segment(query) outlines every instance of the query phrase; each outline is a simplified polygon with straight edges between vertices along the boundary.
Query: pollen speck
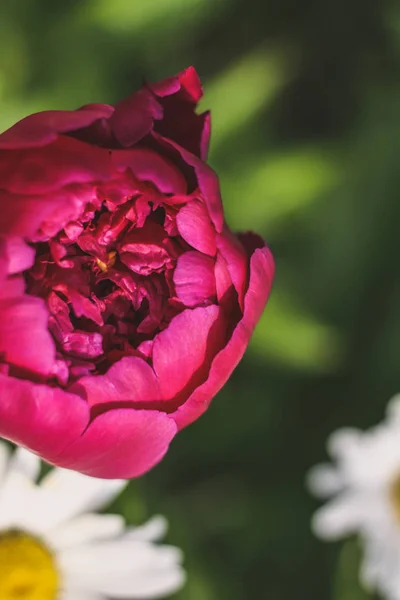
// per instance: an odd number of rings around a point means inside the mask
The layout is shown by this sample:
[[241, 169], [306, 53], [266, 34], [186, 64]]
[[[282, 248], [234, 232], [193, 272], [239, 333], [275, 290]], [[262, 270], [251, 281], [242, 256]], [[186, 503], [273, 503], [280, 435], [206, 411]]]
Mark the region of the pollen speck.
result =
[[106, 273], [108, 270], [114, 266], [116, 259], [116, 255], [117, 255], [116, 251], [111, 251], [108, 255], [108, 261], [106, 262], [101, 261], [100, 259], [96, 259], [96, 263], [101, 270], [102, 271]]

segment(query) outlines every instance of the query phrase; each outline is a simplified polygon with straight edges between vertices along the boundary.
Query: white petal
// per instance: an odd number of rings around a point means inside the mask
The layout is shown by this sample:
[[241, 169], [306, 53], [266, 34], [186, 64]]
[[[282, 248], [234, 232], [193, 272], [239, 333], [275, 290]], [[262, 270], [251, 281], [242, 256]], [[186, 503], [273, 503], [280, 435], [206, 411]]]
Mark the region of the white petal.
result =
[[312, 520], [312, 527], [315, 534], [323, 539], [336, 540], [353, 533], [357, 532], [363, 519], [364, 510], [363, 509], [362, 499], [351, 494], [342, 494], [340, 497], [330, 502], [315, 513]]
[[33, 530], [36, 523], [36, 515], [34, 509], [37, 488], [33, 482], [23, 473], [16, 470], [9, 469], [1, 487], [0, 500], [0, 529], [15, 527], [27, 528]]
[[376, 586], [376, 580], [379, 573], [379, 566], [376, 562], [374, 557], [370, 556], [366, 556], [361, 563], [360, 568], [360, 579], [364, 586], [373, 590]]
[[77, 546], [91, 542], [105, 539], [114, 538], [122, 534], [124, 530], [125, 524], [124, 518], [120, 515], [109, 514], [105, 515], [89, 514], [85, 514], [60, 525], [53, 530], [46, 536], [46, 540], [55, 550], [59, 551], [73, 546]]
[[184, 585], [186, 578], [184, 570], [177, 566], [173, 568], [155, 570], [151, 569], [138, 573], [134, 573], [116, 578], [107, 585], [104, 586], [104, 591], [108, 596], [120, 598], [147, 600], [168, 596], [178, 590]]
[[1, 492], [1, 486], [6, 475], [8, 468], [9, 461], [10, 457], [10, 452], [9, 448], [6, 443], [5, 443], [0, 440], [0, 494]]
[[43, 480], [41, 486], [43, 497], [43, 509], [46, 513], [49, 529], [76, 516], [89, 511], [95, 511], [112, 501], [127, 484], [125, 480], [110, 480], [93, 478], [73, 471], [58, 468], [52, 470]]
[[39, 475], [40, 469], [40, 460], [38, 456], [21, 447], [17, 447], [13, 454], [9, 464], [9, 469], [22, 474], [28, 479], [32, 481], [36, 481]]
[[113, 542], [87, 546], [64, 552], [59, 557], [61, 568], [68, 586], [97, 591], [111, 597], [130, 598], [151, 598], [172, 592], [183, 584], [184, 572], [180, 565], [182, 554], [179, 549], [169, 546], [159, 546], [128, 540], [121, 540]]
[[155, 515], [144, 524], [138, 527], [128, 528], [128, 529], [124, 537], [128, 539], [151, 542], [160, 540], [165, 537], [168, 529], [168, 523], [165, 517], [161, 515]]
[[107, 598], [101, 594], [94, 592], [90, 592], [83, 590], [79, 590], [69, 589], [67, 590], [62, 590], [58, 597], [58, 600], [107, 600]]
[[38, 476], [40, 468], [40, 459], [35, 455], [22, 448], [18, 448], [11, 454], [8, 450], [5, 444], [1, 443], [0, 469], [1, 473], [0, 498], [0, 529], [11, 527], [30, 527], [34, 518], [31, 508], [36, 488], [34, 481]]
[[327, 443], [328, 452], [334, 457], [340, 459], [357, 449], [358, 449], [363, 436], [362, 432], [353, 428], [343, 428], [336, 431], [329, 436]]
[[386, 536], [362, 536], [364, 549], [364, 557], [360, 571], [360, 579], [367, 588], [378, 590], [381, 592], [382, 596], [392, 600], [398, 600], [400, 597], [400, 583], [399, 566], [400, 556], [399, 537], [396, 531], [391, 531], [392, 535]]
[[326, 498], [337, 493], [342, 490], [344, 484], [342, 475], [339, 470], [329, 465], [317, 465], [308, 472], [306, 478], [306, 484], [308, 489], [316, 496], [322, 498]]
[[390, 421], [400, 422], [400, 394], [396, 394], [389, 402], [387, 406], [386, 412], [388, 417]]

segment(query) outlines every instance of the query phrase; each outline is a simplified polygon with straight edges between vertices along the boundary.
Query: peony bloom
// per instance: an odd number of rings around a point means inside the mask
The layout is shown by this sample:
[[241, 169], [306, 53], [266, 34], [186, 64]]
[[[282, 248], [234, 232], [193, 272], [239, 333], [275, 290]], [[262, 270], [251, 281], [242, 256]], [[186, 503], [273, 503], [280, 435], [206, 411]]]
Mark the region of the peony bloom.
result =
[[0, 598], [6, 600], [105, 600], [109, 598], [149, 599], [165, 597], [180, 588], [185, 578], [181, 563], [181, 552], [175, 547], [153, 543], [165, 534], [166, 524], [162, 517], [155, 517], [141, 528], [127, 528], [121, 515], [93, 513], [112, 500], [126, 485], [125, 481], [97, 479], [63, 469], [53, 469], [39, 484], [35, 484], [41, 463], [36, 456], [20, 448], [11, 457], [5, 444], [0, 442]]
[[210, 132], [209, 113], [197, 115], [194, 110], [202, 93], [200, 81], [193, 67], [174, 77], [146, 87], [115, 106], [89, 104], [76, 111], [50, 111], [28, 116], [0, 136], [0, 361], [0, 435], [34, 451], [50, 463], [104, 478], [129, 478], [143, 474], [162, 458], [176, 432], [201, 416], [240, 360], [269, 295], [274, 270], [272, 256], [262, 240], [254, 234], [233, 235], [225, 223], [217, 176], [205, 162]]
[[325, 506], [318, 510], [313, 520], [313, 528], [317, 536], [329, 540], [335, 540], [351, 534], [359, 534], [363, 545], [364, 555], [361, 567], [360, 579], [367, 588], [376, 590], [389, 600], [400, 600], [400, 396], [396, 396], [389, 405], [387, 420], [366, 432], [350, 429], [339, 430], [332, 435], [328, 444], [328, 450], [336, 461], [336, 466], [324, 465], [317, 466], [309, 473], [308, 484], [314, 494], [325, 498], [334, 497]]

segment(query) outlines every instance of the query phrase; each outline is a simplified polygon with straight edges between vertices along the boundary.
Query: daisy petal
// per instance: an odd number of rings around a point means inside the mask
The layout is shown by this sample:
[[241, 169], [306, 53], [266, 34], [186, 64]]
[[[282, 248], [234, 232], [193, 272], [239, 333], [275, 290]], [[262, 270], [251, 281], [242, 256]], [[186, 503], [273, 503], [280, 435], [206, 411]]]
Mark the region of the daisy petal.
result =
[[149, 521], [141, 526], [129, 529], [125, 535], [124, 538], [138, 541], [147, 542], [157, 541], [163, 538], [166, 534], [168, 527], [168, 523], [165, 517], [161, 515], [157, 515], [152, 517]]
[[[7, 472], [10, 456], [10, 452], [7, 445], [3, 442], [0, 441], [0, 485], [2, 485], [2, 481], [3, 482]], [[1, 487], [0, 489], [0, 494], [1, 492]]]
[[306, 483], [309, 490], [316, 496], [322, 498], [326, 498], [338, 492], [343, 489], [344, 483], [339, 470], [329, 465], [318, 465], [309, 471], [306, 478]]
[[177, 548], [166, 546], [156, 546], [131, 540], [119, 540], [114, 542], [84, 546], [63, 553], [60, 557], [60, 563], [66, 584], [68, 586], [99, 592], [111, 597], [126, 598], [156, 598], [161, 594], [166, 595], [176, 590], [183, 584], [184, 575], [179, 563], [181, 559], [181, 553]]
[[10, 465], [10, 470], [17, 472], [24, 476], [31, 481], [36, 481], [39, 475], [40, 469], [40, 461], [39, 457], [25, 449], [19, 446], [14, 453], [11, 460]]
[[362, 432], [353, 428], [343, 428], [334, 432], [328, 439], [327, 445], [328, 451], [334, 458], [340, 459], [355, 451], [359, 446], [362, 439]]
[[124, 518], [120, 515], [113, 514], [105, 515], [100, 515], [89, 513], [62, 524], [51, 531], [47, 537], [52, 547], [58, 551], [66, 548], [80, 545], [99, 540], [116, 537], [123, 533], [125, 525]]
[[70, 589], [62, 591], [59, 597], [59, 600], [108, 600], [104, 595], [94, 592], [90, 592], [78, 590]]
[[0, 493], [0, 530], [13, 528], [35, 530], [36, 520], [36, 515], [34, 507], [37, 489], [32, 481], [21, 472], [10, 468], [5, 476]]
[[359, 498], [353, 494], [344, 494], [338, 498], [330, 502], [315, 513], [312, 522], [312, 528], [315, 534], [323, 539], [332, 540], [336, 540], [348, 535], [355, 533], [360, 527], [360, 522], [363, 518], [363, 505]]
[[72, 471], [59, 468], [51, 471], [42, 481], [41, 488], [43, 495], [43, 509], [46, 513], [46, 521], [49, 529], [57, 524], [65, 522], [74, 517], [88, 511], [94, 511], [111, 502], [128, 483], [122, 480], [106, 480], [94, 478]]

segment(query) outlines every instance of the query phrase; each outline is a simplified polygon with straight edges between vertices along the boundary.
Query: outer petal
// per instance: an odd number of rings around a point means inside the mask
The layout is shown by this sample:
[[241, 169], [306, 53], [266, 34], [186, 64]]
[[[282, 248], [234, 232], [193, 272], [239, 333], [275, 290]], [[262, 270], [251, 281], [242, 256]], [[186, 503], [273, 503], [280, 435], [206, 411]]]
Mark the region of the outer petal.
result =
[[56, 139], [59, 133], [63, 133], [87, 127], [97, 120], [110, 117], [114, 110], [112, 106], [97, 104], [99, 105], [91, 105], [90, 109], [85, 107], [84, 110], [72, 111], [46, 111], [30, 115], [18, 122], [6, 131], [0, 135], [0, 149], [19, 149], [37, 147], [47, 145]]
[[86, 393], [89, 405], [94, 406], [114, 402], [152, 402], [160, 400], [160, 393], [157, 380], [153, 370], [142, 358], [136, 357], [125, 357], [116, 363], [109, 369], [105, 375], [86, 377], [81, 378], [76, 385], [76, 389], [84, 387]]
[[240, 307], [243, 311], [244, 296], [247, 288], [248, 280], [248, 255], [244, 247], [236, 236], [225, 226], [223, 232], [217, 236], [217, 247], [225, 261], [232, 282], [238, 294], [238, 298]]
[[156, 123], [154, 127], [155, 131], [179, 144], [203, 160], [205, 160], [208, 150], [210, 134], [210, 116], [209, 112], [199, 115], [195, 114], [195, 108], [203, 93], [200, 79], [196, 71], [192, 66], [177, 75], [150, 86], [151, 89], [159, 99], [164, 111], [163, 119]]
[[66, 447], [79, 437], [86, 426], [89, 418], [89, 412], [87, 404], [82, 398], [65, 392], [59, 388], [36, 384], [6, 376], [0, 374], [0, 436], [10, 440], [31, 450], [51, 462]]
[[29, 268], [33, 265], [35, 258], [35, 251], [32, 247], [27, 245], [24, 240], [19, 237], [8, 236], [5, 242], [7, 258], [8, 258], [8, 270], [9, 274], [14, 274], [19, 273]]
[[54, 191], [48, 194], [34, 195], [24, 194], [12, 194], [7, 191], [0, 189], [0, 235], [11, 236], [21, 236], [33, 242], [54, 235], [70, 221], [78, 217], [85, 203], [90, 201], [94, 195], [93, 188], [89, 189], [83, 186], [70, 187]]
[[149, 86], [150, 88], [157, 97], [164, 98], [173, 95], [179, 94], [184, 97], [188, 101], [195, 104], [200, 100], [203, 94], [201, 82], [199, 77], [194, 67], [191, 66], [186, 69], [175, 76], [162, 80]]
[[149, 133], [153, 127], [154, 121], [162, 118], [163, 114], [163, 110], [160, 104], [152, 93], [148, 89], [144, 88], [118, 103], [115, 107], [115, 112], [110, 120], [110, 124], [115, 137], [123, 147], [130, 147], [134, 145]]
[[54, 342], [47, 328], [48, 313], [43, 300], [39, 298], [28, 296], [16, 298], [11, 298], [0, 300], [0, 353], [5, 361], [12, 365], [45, 375], [51, 375], [55, 359], [55, 347]]
[[161, 460], [167, 451], [170, 442], [175, 435], [177, 430], [175, 422], [164, 413], [156, 411], [138, 410], [127, 408], [120, 408], [107, 411], [97, 416], [82, 435], [60, 454], [53, 462], [57, 465], [77, 470], [88, 475], [105, 478], [130, 478], [137, 477], [149, 470]]
[[33, 149], [24, 149], [9, 151], [0, 151], [0, 187], [16, 194], [39, 194], [51, 192], [69, 184], [108, 180], [112, 176], [111, 163], [109, 152], [105, 149], [90, 145], [75, 139], [64, 136], [58, 138], [50, 144]]
[[226, 382], [243, 355], [254, 328], [261, 315], [269, 294], [273, 278], [274, 264], [272, 256], [268, 248], [264, 247], [255, 251], [251, 258], [250, 265], [250, 280], [248, 290], [245, 297], [243, 317], [235, 329], [230, 340], [224, 349], [219, 352], [213, 360], [207, 381], [197, 388], [183, 405], [170, 415], [176, 422], [180, 429], [186, 426], [198, 418], [208, 407], [212, 399]]
[[193, 168], [195, 173], [200, 191], [204, 198], [211, 220], [214, 225], [217, 232], [222, 232], [224, 223], [223, 209], [221, 195], [218, 177], [211, 167], [201, 160], [194, 154], [173, 141], [153, 131], [153, 136], [160, 144], [170, 148], [173, 151], [178, 152], [181, 157], [186, 164]]
[[167, 400], [173, 399], [196, 376], [199, 369], [210, 360], [209, 353], [209, 338], [213, 336], [213, 327], [216, 323], [220, 314], [219, 307], [212, 305], [205, 308], [201, 307], [191, 310], [187, 309], [173, 318], [168, 327], [155, 337], [153, 347], [153, 364], [155, 372], [159, 379], [162, 397]]

